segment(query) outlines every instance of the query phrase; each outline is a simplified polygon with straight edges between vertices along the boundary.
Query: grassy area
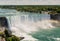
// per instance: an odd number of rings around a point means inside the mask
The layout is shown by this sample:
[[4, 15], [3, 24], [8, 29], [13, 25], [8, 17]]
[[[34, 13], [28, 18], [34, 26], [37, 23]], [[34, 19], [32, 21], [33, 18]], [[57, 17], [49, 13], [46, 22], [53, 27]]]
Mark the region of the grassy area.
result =
[[10, 9], [14, 9], [18, 11], [23, 11], [28, 12], [32, 12], [39, 13], [37, 12], [41, 13], [41, 11], [52, 11], [49, 13], [60, 13], [60, 5], [0, 5], [0, 8]]

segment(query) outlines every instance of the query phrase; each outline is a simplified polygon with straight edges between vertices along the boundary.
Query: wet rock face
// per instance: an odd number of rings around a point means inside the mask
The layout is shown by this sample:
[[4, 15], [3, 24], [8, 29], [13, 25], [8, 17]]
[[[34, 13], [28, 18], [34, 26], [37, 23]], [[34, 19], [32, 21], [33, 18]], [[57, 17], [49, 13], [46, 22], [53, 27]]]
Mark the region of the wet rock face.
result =
[[0, 27], [8, 27], [7, 19], [4, 17], [0, 17]]
[[51, 19], [53, 20], [52, 25], [56, 27], [60, 27], [60, 14], [54, 14], [56, 15], [51, 15]]
[[50, 15], [51, 19], [55, 20], [59, 20], [60, 22], [60, 14], [51, 15], [53, 14]]
[[3, 33], [4, 32], [6, 27], [8, 27], [7, 19], [4, 17], [0, 17], [0, 34], [2, 32]]

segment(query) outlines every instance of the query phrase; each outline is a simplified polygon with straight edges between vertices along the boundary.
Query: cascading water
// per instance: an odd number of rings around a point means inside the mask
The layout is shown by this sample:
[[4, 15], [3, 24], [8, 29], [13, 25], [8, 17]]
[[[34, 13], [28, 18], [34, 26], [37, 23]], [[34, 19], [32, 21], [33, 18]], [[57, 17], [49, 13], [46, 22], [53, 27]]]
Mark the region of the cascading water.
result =
[[[50, 21], [50, 15], [49, 14], [45, 14], [33, 13], [24, 12], [20, 12], [13, 10], [6, 9], [8, 10], [4, 9], [2, 10], [1, 8], [0, 11], [3, 11], [1, 12], [0, 13], [1, 13], [0, 16], [4, 16], [8, 19], [9, 27], [9, 29], [13, 32], [11, 33], [19, 37], [23, 37], [25, 38], [21, 41], [56, 41], [54, 40], [59, 41], [56, 39], [60, 37], [55, 37], [53, 33], [55, 29], [55, 31], [59, 31], [57, 30], [56, 30], [54, 26], [53, 27]], [[54, 30], [51, 30], [52, 29]], [[59, 33], [58, 34], [59, 36]]]
[[[41, 14], [41, 15], [38, 14], [23, 14], [23, 13], [20, 13], [20, 15], [10, 16], [10, 24], [11, 24], [10, 26], [11, 26], [11, 30], [13, 32], [13, 34], [18, 35], [18, 36], [22, 36], [25, 37], [25, 40], [32, 40], [32, 41], [35, 41], [35, 39], [32, 38], [32, 36], [31, 35], [27, 35], [30, 33], [37, 31], [39, 29], [39, 27], [41, 27], [41, 26], [39, 26], [41, 24], [41, 22], [39, 21], [46, 20], [46, 19], [49, 20], [50, 19], [50, 16], [47, 14], [44, 15], [44, 14]], [[42, 27], [44, 24], [42, 23], [43, 24]], [[45, 18], [43, 19], [43, 18]], [[41, 16], [41, 17], [40, 16]], [[40, 23], [39, 23], [40, 22]], [[33, 39], [33, 40], [32, 39]]]

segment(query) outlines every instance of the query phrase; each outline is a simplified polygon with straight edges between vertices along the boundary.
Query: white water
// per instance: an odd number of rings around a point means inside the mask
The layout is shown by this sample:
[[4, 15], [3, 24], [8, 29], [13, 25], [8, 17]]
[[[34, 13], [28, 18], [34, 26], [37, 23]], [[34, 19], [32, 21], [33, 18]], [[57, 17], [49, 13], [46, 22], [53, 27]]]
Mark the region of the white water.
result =
[[[35, 41], [35, 40], [38, 41], [37, 39], [34, 38], [29, 34], [35, 32], [42, 28], [42, 29], [49, 29], [49, 28], [53, 28], [53, 26], [51, 24], [48, 20], [50, 20], [50, 15], [47, 14], [39, 14], [37, 13], [36, 15], [35, 13], [28, 13], [28, 12], [17, 12], [17, 11], [13, 10], [12, 11], [10, 10], [8, 11], [8, 10], [6, 10], [7, 11], [3, 10], [3, 11], [5, 13], [4, 15], [2, 14], [2, 16], [6, 16], [8, 20], [10, 29], [12, 31], [12, 34], [13, 34], [19, 37], [25, 37], [22, 41], [27, 40], [27, 41], [31, 40], [31, 41]], [[5, 11], [5, 12], [4, 11]]]
[[[30, 41], [28, 40], [35, 41], [35, 40], [38, 41], [30, 35], [28, 34], [38, 31], [38, 29], [43, 28], [44, 29], [48, 29], [48, 27], [54, 27], [48, 22], [50, 21], [45, 21], [50, 19], [50, 16], [47, 14], [43, 15], [45, 14], [38, 15], [40, 14], [31, 14], [33, 15], [27, 14], [23, 14], [22, 12], [22, 14], [14, 16], [10, 16], [10, 20], [9, 18], [10, 24], [10, 28], [12, 32], [12, 34], [16, 35], [17, 36], [25, 37], [26, 38], [22, 40], [25, 40]], [[44, 20], [44, 21], [43, 22], [43, 20]]]

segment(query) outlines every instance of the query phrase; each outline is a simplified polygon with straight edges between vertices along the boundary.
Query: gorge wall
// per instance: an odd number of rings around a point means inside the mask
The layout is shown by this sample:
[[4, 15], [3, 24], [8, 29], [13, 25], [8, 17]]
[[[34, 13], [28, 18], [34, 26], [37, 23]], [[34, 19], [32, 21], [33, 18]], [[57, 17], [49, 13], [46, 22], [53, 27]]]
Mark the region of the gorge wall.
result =
[[51, 13], [50, 17], [51, 19], [56, 20], [60, 20], [60, 14], [58, 14], [52, 15]]

